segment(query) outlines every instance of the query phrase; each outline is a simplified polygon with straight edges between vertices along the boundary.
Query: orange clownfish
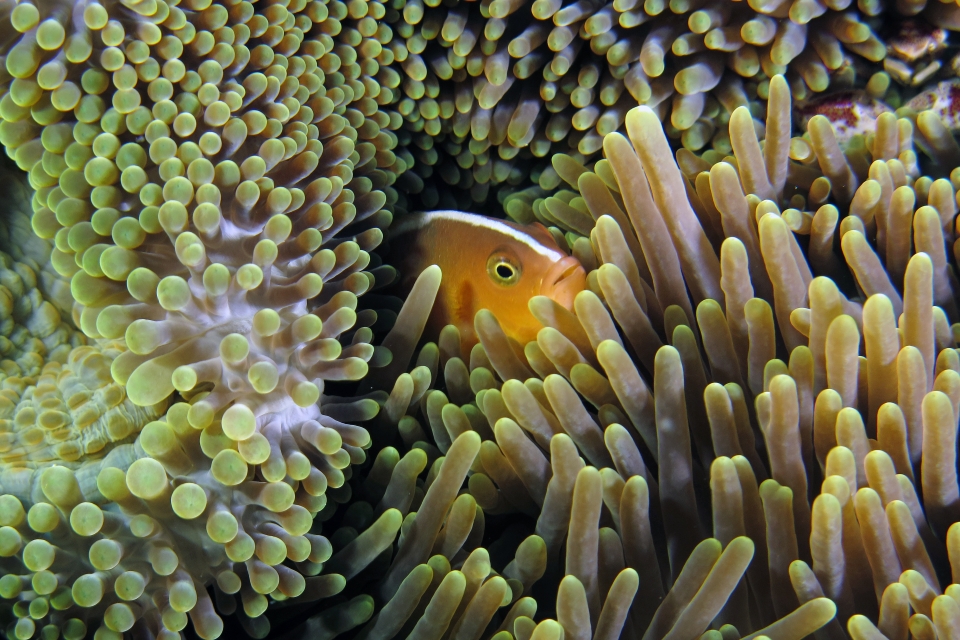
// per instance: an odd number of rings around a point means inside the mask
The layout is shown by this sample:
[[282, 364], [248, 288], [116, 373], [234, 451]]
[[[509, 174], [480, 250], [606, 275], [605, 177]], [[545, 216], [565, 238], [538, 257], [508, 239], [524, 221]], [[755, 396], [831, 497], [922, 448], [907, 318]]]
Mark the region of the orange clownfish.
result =
[[427, 327], [428, 334], [435, 338], [444, 326], [452, 324], [460, 330], [462, 347], [468, 351], [478, 340], [474, 327], [474, 316], [480, 309], [487, 309], [497, 317], [507, 337], [520, 346], [534, 340], [542, 326], [529, 311], [528, 302], [533, 296], [546, 296], [572, 311], [575, 296], [585, 287], [585, 270], [577, 259], [561, 251], [550, 232], [541, 224], [524, 225], [480, 215], [448, 210], [410, 214], [399, 219], [389, 232], [390, 246], [387, 262], [400, 270], [400, 288], [408, 292], [424, 268], [436, 264], [442, 269], [442, 280]]

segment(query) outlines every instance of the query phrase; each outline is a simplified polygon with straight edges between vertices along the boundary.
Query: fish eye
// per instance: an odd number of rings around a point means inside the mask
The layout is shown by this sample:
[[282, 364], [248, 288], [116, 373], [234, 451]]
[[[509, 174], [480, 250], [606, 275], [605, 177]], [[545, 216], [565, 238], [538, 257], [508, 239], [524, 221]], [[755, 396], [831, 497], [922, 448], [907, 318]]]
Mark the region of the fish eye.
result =
[[521, 269], [518, 263], [506, 256], [499, 254], [494, 254], [488, 259], [487, 268], [488, 274], [495, 283], [505, 286], [516, 284], [519, 280], [521, 273]]

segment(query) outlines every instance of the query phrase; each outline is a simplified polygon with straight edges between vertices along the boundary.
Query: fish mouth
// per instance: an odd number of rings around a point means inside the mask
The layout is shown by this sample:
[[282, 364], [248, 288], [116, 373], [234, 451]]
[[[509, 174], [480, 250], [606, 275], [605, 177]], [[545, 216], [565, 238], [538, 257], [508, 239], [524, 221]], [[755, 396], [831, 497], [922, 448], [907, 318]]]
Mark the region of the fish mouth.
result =
[[572, 256], [566, 256], [551, 266], [544, 276], [541, 287], [541, 294], [550, 298], [572, 312], [576, 295], [585, 289], [586, 272], [578, 259]]

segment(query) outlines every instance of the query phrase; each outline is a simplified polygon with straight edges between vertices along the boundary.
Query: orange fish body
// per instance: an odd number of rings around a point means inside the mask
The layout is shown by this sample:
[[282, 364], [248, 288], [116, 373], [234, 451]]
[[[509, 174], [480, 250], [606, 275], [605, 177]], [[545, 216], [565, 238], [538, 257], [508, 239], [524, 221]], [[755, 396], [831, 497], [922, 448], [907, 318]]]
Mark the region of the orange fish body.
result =
[[401, 217], [391, 230], [388, 263], [400, 270], [400, 286], [406, 293], [424, 269], [435, 264], [441, 268], [442, 280], [427, 328], [430, 336], [436, 337], [444, 326], [452, 324], [460, 330], [462, 348], [468, 351], [478, 340], [474, 327], [474, 316], [480, 309], [487, 309], [496, 316], [508, 338], [520, 347], [535, 339], [542, 326], [529, 311], [528, 302], [533, 296], [544, 295], [572, 311], [575, 295], [584, 289], [585, 272], [578, 260], [560, 250], [551, 234], [541, 224], [519, 225], [508, 221], [455, 211], [434, 211]]

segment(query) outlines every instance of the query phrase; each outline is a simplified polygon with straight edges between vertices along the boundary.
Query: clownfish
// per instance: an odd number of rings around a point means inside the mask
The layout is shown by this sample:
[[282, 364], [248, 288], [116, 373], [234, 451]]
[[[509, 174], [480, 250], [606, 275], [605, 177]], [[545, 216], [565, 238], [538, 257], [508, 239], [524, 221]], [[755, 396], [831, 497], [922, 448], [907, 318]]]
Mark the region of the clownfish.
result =
[[480, 309], [487, 309], [495, 315], [507, 337], [520, 347], [535, 339], [542, 326], [530, 312], [528, 302], [533, 296], [546, 296], [571, 311], [575, 296], [585, 288], [585, 270], [577, 259], [563, 252], [547, 229], [542, 224], [520, 225], [509, 221], [457, 211], [446, 210], [411, 214], [399, 219], [388, 233], [390, 245], [386, 262], [400, 271], [399, 288], [405, 292], [409, 292], [420, 273], [432, 264], [441, 267], [442, 280], [426, 329], [434, 340], [444, 326], [452, 324], [460, 330], [462, 348], [467, 353], [478, 341], [474, 326], [474, 316]]

